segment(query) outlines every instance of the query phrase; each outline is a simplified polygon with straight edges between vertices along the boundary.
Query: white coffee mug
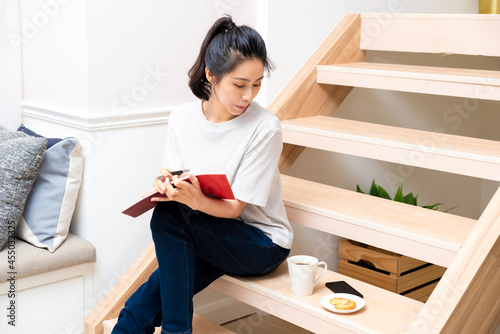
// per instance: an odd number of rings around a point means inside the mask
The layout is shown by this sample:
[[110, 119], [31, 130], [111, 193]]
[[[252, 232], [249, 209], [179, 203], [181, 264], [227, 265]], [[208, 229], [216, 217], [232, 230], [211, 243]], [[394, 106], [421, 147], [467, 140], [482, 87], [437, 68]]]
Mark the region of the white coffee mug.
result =
[[[298, 255], [287, 258], [287, 260], [291, 283], [291, 288], [293, 293], [298, 296], [307, 296], [312, 294], [314, 287], [327, 270], [327, 265], [324, 261], [320, 261], [315, 257], [304, 255]], [[316, 277], [317, 267], [322, 265], [325, 267], [317, 279]]]

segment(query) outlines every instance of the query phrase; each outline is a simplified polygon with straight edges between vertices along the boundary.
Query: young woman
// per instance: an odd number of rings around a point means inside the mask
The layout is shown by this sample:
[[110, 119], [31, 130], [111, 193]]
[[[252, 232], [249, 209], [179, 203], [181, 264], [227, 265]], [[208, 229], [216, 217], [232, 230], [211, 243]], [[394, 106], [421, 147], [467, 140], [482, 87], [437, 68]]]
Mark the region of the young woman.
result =
[[[242, 275], [264, 275], [276, 269], [287, 257], [292, 241], [292, 231], [283, 206], [278, 162], [282, 147], [280, 123], [276, 116], [253, 101], [260, 89], [265, 70], [271, 70], [264, 41], [253, 28], [235, 25], [229, 15], [216, 21], [206, 36], [195, 64], [189, 72], [189, 86], [200, 101], [183, 105], [172, 112], [169, 119], [165, 157], [165, 167], [159, 168], [166, 181], [155, 180], [154, 189], [168, 196], [154, 199], [160, 202], [154, 210], [151, 227], [159, 268], [151, 276], [130, 298], [121, 312], [113, 333], [153, 333], [155, 327], [162, 326], [162, 333], [192, 333], [193, 296], [223, 274]], [[226, 172], [236, 200], [215, 199], [204, 196], [194, 173]], [[181, 181], [178, 176], [172, 176], [171, 171], [188, 168], [193, 174], [189, 175], [190, 182]]]

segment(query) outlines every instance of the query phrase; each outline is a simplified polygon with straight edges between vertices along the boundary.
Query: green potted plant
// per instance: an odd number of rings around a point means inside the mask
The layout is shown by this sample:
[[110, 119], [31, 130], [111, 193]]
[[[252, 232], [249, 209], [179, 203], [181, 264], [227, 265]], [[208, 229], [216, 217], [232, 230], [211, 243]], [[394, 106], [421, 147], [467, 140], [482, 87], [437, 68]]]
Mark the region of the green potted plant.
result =
[[[369, 193], [369, 195], [396, 201], [412, 205], [417, 206], [417, 201], [418, 195], [414, 195], [411, 191], [408, 195], [403, 195], [403, 184], [401, 183], [396, 192], [393, 199], [385, 189], [375, 183], [375, 179], [373, 179]], [[437, 210], [442, 203], [436, 203], [436, 204], [421, 206], [424, 208], [432, 209], [433, 210]], [[361, 189], [359, 185], [357, 185], [356, 190], [357, 192], [365, 194]], [[457, 207], [455, 206], [443, 212], [447, 212], [455, 208]]]

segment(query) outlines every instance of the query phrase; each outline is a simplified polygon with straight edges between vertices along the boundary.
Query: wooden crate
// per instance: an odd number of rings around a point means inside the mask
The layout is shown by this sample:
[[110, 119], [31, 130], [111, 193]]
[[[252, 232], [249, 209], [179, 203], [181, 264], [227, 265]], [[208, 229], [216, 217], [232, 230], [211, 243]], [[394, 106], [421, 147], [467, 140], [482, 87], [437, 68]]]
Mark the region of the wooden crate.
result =
[[339, 255], [338, 272], [382, 288], [425, 302], [432, 292], [438, 281], [445, 272], [445, 268], [405, 256], [374, 247], [349, 240], [344, 240], [339, 243]]

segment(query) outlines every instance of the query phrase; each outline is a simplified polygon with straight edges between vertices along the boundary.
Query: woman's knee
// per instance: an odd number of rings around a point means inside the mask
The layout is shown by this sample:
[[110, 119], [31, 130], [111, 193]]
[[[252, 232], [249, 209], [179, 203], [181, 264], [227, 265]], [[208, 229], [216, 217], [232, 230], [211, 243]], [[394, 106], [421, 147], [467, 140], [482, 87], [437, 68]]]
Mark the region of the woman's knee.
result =
[[162, 202], [157, 205], [153, 213], [150, 223], [150, 227], [153, 234], [160, 232], [167, 231], [172, 229], [175, 230], [184, 229], [186, 224], [189, 222], [189, 211], [193, 211], [189, 208], [184, 205], [177, 202]]
[[171, 220], [169, 211], [171, 211], [171, 204], [170, 206], [168, 202], [164, 203], [159, 203], [154, 209], [152, 217], [150, 221], [150, 228], [153, 234], [157, 233], [161, 228], [162, 230], [165, 226], [165, 222]]

